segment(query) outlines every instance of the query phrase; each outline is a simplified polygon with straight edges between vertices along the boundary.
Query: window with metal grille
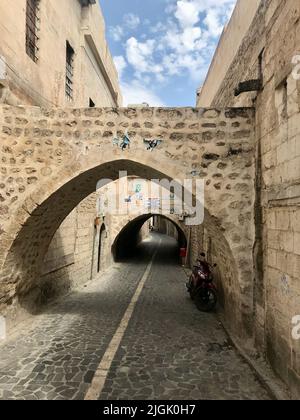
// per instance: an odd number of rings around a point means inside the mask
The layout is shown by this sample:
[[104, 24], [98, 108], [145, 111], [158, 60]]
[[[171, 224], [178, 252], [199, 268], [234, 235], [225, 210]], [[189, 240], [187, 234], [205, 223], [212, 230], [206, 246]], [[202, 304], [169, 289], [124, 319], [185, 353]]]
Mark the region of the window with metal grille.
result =
[[38, 44], [39, 36], [38, 38], [39, 24], [39, 4], [40, 0], [27, 0], [26, 7], [26, 52], [31, 59], [36, 63], [38, 59]]
[[74, 66], [74, 51], [69, 42], [67, 42], [66, 47], [66, 96], [68, 100], [72, 101], [73, 99], [73, 86]]

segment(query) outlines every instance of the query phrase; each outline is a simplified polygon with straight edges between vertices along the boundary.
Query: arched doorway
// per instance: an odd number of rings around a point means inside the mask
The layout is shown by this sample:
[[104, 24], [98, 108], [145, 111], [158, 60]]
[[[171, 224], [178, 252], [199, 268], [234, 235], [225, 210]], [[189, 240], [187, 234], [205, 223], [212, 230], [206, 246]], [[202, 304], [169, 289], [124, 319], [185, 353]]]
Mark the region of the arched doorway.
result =
[[101, 228], [100, 228], [98, 244], [98, 252], [97, 269], [98, 274], [105, 266], [105, 244], [107, 237], [106, 227], [105, 224], [102, 224]]
[[[159, 218], [172, 224], [177, 232], [176, 239], [178, 243], [178, 247], [185, 247], [187, 243], [186, 235], [184, 231], [175, 220], [164, 215], [152, 214], [145, 214], [134, 218], [125, 225], [121, 230], [114, 240], [112, 247], [112, 254], [115, 261], [119, 261], [127, 258], [132, 257], [140, 241], [140, 233], [142, 228], [150, 219], [154, 218]], [[163, 233], [168, 233], [166, 232], [160, 232]]]
[[[18, 304], [30, 312], [34, 312], [38, 296], [43, 293], [43, 284], [39, 282], [42, 264], [49, 245], [56, 231], [62, 222], [75, 207], [85, 198], [94, 192], [99, 179], [107, 179], [111, 182], [118, 179], [120, 171], [127, 170], [127, 176], [137, 176], [144, 179], [164, 179], [171, 180], [178, 176], [179, 171], [178, 166], [174, 163], [174, 172], [168, 167], [165, 174], [156, 168], [162, 167], [155, 160], [151, 166], [132, 160], [121, 159], [104, 163], [78, 174], [78, 169], [74, 170], [73, 175], [71, 169], [69, 176], [62, 179], [56, 179], [51, 188], [43, 186], [35, 190], [27, 201], [28, 205], [32, 204], [32, 208], [27, 207], [27, 212], [22, 205], [14, 218], [20, 220], [19, 231], [16, 232], [16, 223], [12, 224], [12, 228], [10, 232], [11, 245], [2, 265], [0, 290], [2, 298], [0, 304], [6, 311], [9, 304]], [[238, 267], [228, 240], [231, 234], [224, 229], [220, 220], [210, 214], [209, 210], [205, 209], [204, 223], [209, 234], [217, 244], [215, 258], [219, 261], [226, 302], [226, 311], [236, 329], [241, 328], [242, 318], [241, 314], [242, 302], [241, 290], [239, 282], [243, 268]], [[130, 224], [131, 232], [136, 232], [138, 224]], [[251, 289], [245, 289], [251, 296]], [[245, 296], [247, 301], [250, 301], [249, 296]]]

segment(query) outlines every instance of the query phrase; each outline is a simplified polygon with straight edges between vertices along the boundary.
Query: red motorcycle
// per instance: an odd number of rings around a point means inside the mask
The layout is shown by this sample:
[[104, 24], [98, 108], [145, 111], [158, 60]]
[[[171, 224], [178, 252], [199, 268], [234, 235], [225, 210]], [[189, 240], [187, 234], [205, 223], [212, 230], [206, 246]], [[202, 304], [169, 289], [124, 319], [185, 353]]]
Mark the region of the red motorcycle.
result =
[[[197, 307], [200, 311], [206, 312], [210, 312], [214, 310], [217, 304], [217, 291], [216, 287], [213, 282], [213, 277], [212, 268], [218, 265], [211, 266], [208, 262], [204, 261], [198, 260], [196, 265], [194, 267], [189, 281], [186, 286], [191, 297], [193, 301], [194, 300]], [[207, 256], [205, 254], [201, 254], [201, 257], [205, 258]]]

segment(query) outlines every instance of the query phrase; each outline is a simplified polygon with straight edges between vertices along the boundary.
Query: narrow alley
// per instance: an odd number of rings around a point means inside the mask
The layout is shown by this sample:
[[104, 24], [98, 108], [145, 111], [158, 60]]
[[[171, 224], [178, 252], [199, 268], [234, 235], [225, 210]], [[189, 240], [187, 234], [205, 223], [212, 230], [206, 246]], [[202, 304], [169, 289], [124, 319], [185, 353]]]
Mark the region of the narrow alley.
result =
[[[178, 264], [178, 244], [170, 237], [155, 233], [141, 244], [139, 255], [132, 260], [116, 264], [91, 282], [50, 306], [47, 311], [19, 325], [19, 329], [0, 348], [0, 399], [69, 399], [80, 400], [85, 399], [91, 390], [95, 373], [104, 357], [126, 311], [143, 279], [145, 283], [138, 298], [131, 317], [105, 376], [104, 386], [94, 389], [100, 400], [153, 400], [256, 399], [268, 400], [270, 396], [257, 379], [250, 368], [231, 345], [215, 314], [200, 313], [189, 298], [185, 288], [186, 274]], [[149, 266], [152, 257], [154, 263]]]

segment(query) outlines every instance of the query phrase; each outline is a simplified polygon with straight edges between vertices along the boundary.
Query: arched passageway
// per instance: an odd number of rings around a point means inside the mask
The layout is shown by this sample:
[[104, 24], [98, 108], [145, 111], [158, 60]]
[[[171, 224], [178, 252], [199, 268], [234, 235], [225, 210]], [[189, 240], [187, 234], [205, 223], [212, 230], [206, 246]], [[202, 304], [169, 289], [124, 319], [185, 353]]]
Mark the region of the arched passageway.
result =
[[[192, 178], [202, 181], [205, 186], [205, 223], [208, 234], [214, 238], [214, 253], [221, 262], [220, 270], [228, 308], [234, 323], [241, 322], [251, 329], [253, 310], [253, 260], [252, 256], [254, 241], [253, 215], [254, 211], [254, 113], [252, 109], [224, 109], [170, 108], [80, 109], [40, 109], [3, 107], [0, 116], [2, 149], [3, 153], [0, 176], [3, 187], [3, 200], [0, 205], [1, 236], [0, 257], [1, 278], [0, 289], [0, 310], [5, 313], [11, 308], [13, 314], [18, 303], [27, 308], [34, 307], [44, 293], [45, 285], [41, 279], [41, 270], [46, 252], [55, 233], [68, 214], [86, 197], [95, 191], [97, 182], [105, 177], [115, 181], [119, 176], [119, 171], [127, 171], [127, 175], [148, 179], [186, 180]], [[198, 252], [201, 233], [201, 228], [194, 228], [190, 234], [193, 245], [193, 255]], [[145, 139], [161, 139], [161, 143], [151, 151], [145, 144]], [[131, 140], [129, 148], [120, 147], [119, 139], [127, 132]]]
[[[94, 192], [97, 184], [101, 180], [105, 179], [109, 182], [118, 180], [120, 172], [125, 171], [127, 176], [136, 176], [146, 180], [165, 179], [171, 181], [176, 185], [181, 178], [181, 169], [175, 161], [170, 161], [163, 171], [160, 162], [154, 158], [146, 164], [141, 163], [145, 158], [145, 153], [137, 151], [134, 158], [124, 159], [124, 155], [120, 158], [99, 164], [95, 166], [92, 154], [91, 161], [85, 165], [93, 167], [82, 172], [73, 162], [63, 177], [54, 177], [51, 182], [47, 181], [32, 192], [16, 211], [14, 219], [8, 227], [3, 237], [6, 250], [2, 248], [1, 253], [2, 263], [0, 289], [0, 304], [3, 312], [9, 313], [10, 307], [14, 308], [18, 305], [33, 313], [45, 295], [45, 285], [41, 280], [41, 270], [46, 252], [53, 237], [58, 228], [71, 211], [84, 199]], [[238, 212], [238, 220], [235, 225], [233, 214], [226, 209], [218, 208], [208, 189], [205, 193], [206, 199], [205, 203], [204, 222], [209, 236], [215, 239], [215, 248], [213, 256], [219, 262], [220, 279], [226, 300], [226, 310], [227, 316], [235, 330], [242, 331], [246, 329], [250, 332], [252, 311], [252, 265], [247, 263], [252, 259], [250, 254], [245, 257], [248, 248], [239, 246], [243, 236], [247, 234], [249, 227], [246, 222], [250, 216], [249, 210], [245, 209], [244, 215], [237, 207], [231, 212]], [[191, 229], [190, 236], [193, 243], [191, 258], [195, 259], [202, 246], [202, 228], [198, 226]], [[191, 201], [191, 192], [186, 190], [186, 195]], [[106, 151], [101, 155], [102, 161], [106, 159]], [[136, 231], [136, 225], [129, 228]], [[250, 236], [246, 240], [251, 243]], [[236, 257], [233, 257], [233, 249]]]
[[[173, 225], [177, 234], [174, 238], [177, 241], [178, 247], [182, 247], [186, 246], [187, 242], [186, 236], [182, 228], [174, 220], [163, 215], [145, 214], [135, 218], [126, 224], [114, 240], [112, 247], [113, 260], [118, 261], [135, 256], [136, 254], [137, 248], [141, 241], [149, 236], [150, 232], [149, 225], [150, 220], [156, 217], [161, 219]], [[158, 229], [158, 233], [166, 234], [167, 232]]]
[[[107, 179], [107, 183], [117, 180], [120, 172], [126, 171], [126, 177], [135, 176], [148, 180], [166, 179], [178, 185], [187, 179], [195, 179], [205, 185], [205, 208], [203, 225], [185, 226], [184, 233], [190, 244], [190, 262], [196, 258], [200, 250], [207, 248], [210, 260], [218, 263], [219, 270], [218, 281], [222, 287], [225, 315], [232, 329], [242, 335], [245, 330], [249, 337], [253, 323], [253, 264], [252, 253], [255, 240], [254, 219], [254, 186], [255, 164], [254, 113], [252, 109], [198, 109], [189, 108], [167, 109], [158, 108], [132, 109], [56, 109], [52, 110], [2, 107], [0, 115], [2, 151], [0, 221], [0, 312], [13, 317], [19, 309], [34, 313], [48, 289], [41, 275], [46, 253], [57, 229], [79, 203], [94, 192], [99, 180]], [[116, 312], [107, 306], [106, 295], [115, 295], [115, 291], [99, 289], [92, 299], [84, 276], [81, 280], [85, 287], [77, 305], [70, 304], [61, 307], [63, 314], [78, 310], [75, 318], [83, 337], [74, 337], [74, 345], [80, 344], [111, 328], [111, 312], [120, 314], [120, 308], [124, 308], [124, 298], [130, 299], [129, 287], [134, 294], [136, 285], [142, 282], [144, 266], [137, 273], [132, 263], [131, 268], [131, 284], [126, 283], [126, 272], [115, 276], [115, 286], [122, 286], [121, 294], [113, 302]], [[177, 313], [182, 301], [181, 278], [177, 278], [177, 290], [172, 299], [168, 295], [169, 290], [175, 291], [172, 281], [178, 274], [177, 268], [170, 276], [163, 257], [159, 259], [159, 268], [152, 278], [158, 281], [149, 300], [153, 305], [150, 314], [167, 306], [165, 298], [170, 303], [168, 314]], [[164, 335], [167, 352], [178, 337], [184, 338], [190, 325], [189, 310], [181, 313], [188, 314], [181, 333], [168, 342], [168, 334]], [[160, 281], [161, 268], [170, 284], [166, 293], [159, 293], [157, 288], [167, 284]], [[139, 330], [147, 336], [141, 342], [150, 344], [149, 329], [142, 326]], [[161, 318], [157, 318], [158, 332], [158, 348], [161, 344]], [[138, 222], [128, 228], [132, 237], [136, 236]], [[98, 251], [97, 265], [101, 267], [102, 245]], [[149, 139], [159, 139], [154, 148], [149, 147]], [[126, 132], [131, 141], [125, 145], [121, 142]], [[189, 198], [196, 198], [192, 187], [188, 191]], [[103, 316], [104, 322], [100, 332], [98, 320]], [[101, 275], [95, 279], [97, 286], [101, 285]], [[147, 302], [148, 287], [143, 290]], [[91, 314], [95, 315], [91, 330]], [[86, 323], [84, 328], [80, 321], [83, 317]], [[92, 313], [86, 314], [88, 305]], [[190, 344], [195, 335], [193, 329]], [[57, 353], [56, 344], [52, 350]], [[70, 275], [70, 287], [73, 280]]]
[[[117, 179], [120, 171], [126, 169], [129, 175], [138, 176], [144, 179], [171, 179], [168, 174], [159, 172], [155, 168], [143, 165], [134, 161], [126, 160], [121, 160], [100, 165], [79, 175], [60, 187], [49, 196], [31, 211], [24, 214], [24, 206], [20, 209], [23, 220], [20, 230], [13, 241], [5, 260], [2, 270], [1, 283], [2, 307], [9, 308], [13, 304], [18, 304], [33, 313], [40, 302], [41, 296], [45, 295], [43, 282], [40, 281], [40, 274], [44, 258], [52, 238], [59, 226], [67, 216], [82, 200], [93, 192], [99, 179], [109, 179], [113, 181]], [[228, 242], [230, 235], [225, 231], [220, 222], [205, 209], [204, 223], [210, 237], [215, 238], [215, 250], [213, 256], [219, 263], [220, 279], [226, 298], [226, 309], [228, 316], [236, 327], [242, 322], [241, 302], [242, 298], [239, 280], [239, 268], [234, 258]], [[146, 215], [126, 227], [127, 236], [137, 237], [140, 228], [150, 216]], [[195, 236], [193, 251], [195, 255], [190, 258], [195, 258], [202, 247], [202, 227], [198, 226], [191, 230]], [[28, 204], [35, 202], [34, 194]], [[39, 196], [43, 190], [35, 194]]]

